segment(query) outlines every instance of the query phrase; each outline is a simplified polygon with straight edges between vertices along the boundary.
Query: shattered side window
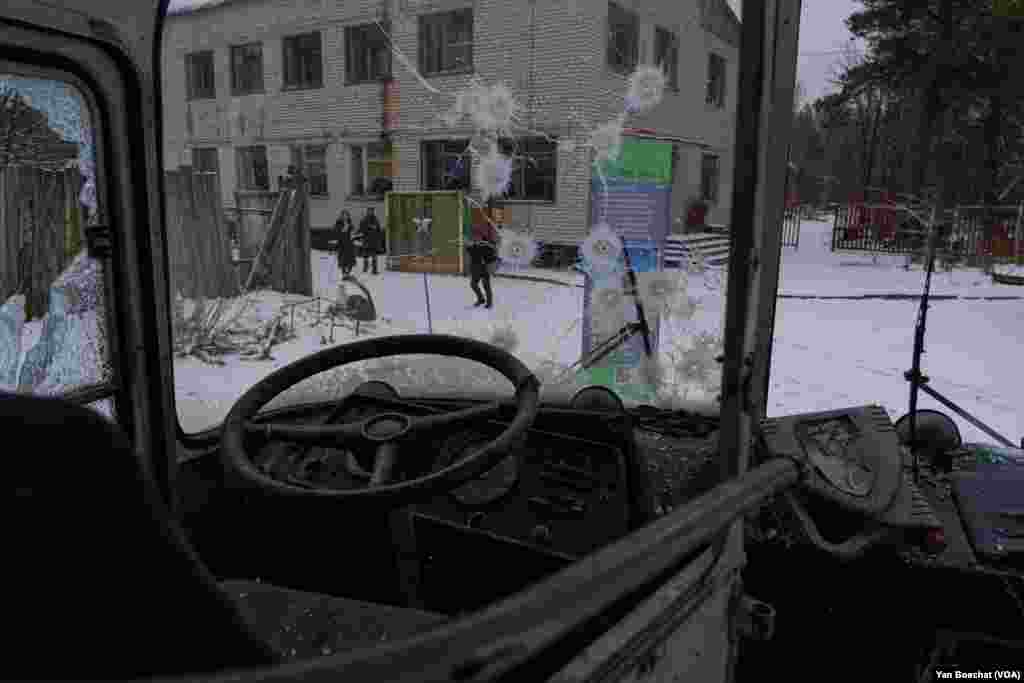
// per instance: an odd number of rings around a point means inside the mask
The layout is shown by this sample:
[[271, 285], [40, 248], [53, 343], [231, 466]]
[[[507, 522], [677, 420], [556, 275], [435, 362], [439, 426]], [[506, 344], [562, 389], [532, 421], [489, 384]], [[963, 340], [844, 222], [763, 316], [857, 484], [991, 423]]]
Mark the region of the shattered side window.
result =
[[114, 404], [103, 396], [110, 393], [114, 376], [108, 341], [106, 313], [106, 281], [102, 263], [87, 253], [85, 230], [97, 217], [95, 154], [91, 113], [83, 95], [76, 87], [61, 81], [0, 74], [0, 390], [55, 396], [79, 395], [104, 406], [103, 413], [112, 416]]

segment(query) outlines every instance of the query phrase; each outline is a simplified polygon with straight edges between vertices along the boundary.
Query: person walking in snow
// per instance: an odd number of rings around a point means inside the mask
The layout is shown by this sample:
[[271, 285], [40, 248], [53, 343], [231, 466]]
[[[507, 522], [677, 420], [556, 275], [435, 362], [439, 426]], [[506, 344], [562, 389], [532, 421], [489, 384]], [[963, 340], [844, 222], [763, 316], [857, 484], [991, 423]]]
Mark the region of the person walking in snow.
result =
[[477, 299], [475, 306], [484, 306], [489, 309], [493, 307], [493, 296], [491, 280], [491, 276], [498, 260], [497, 253], [497, 245], [498, 237], [494, 228], [488, 223], [473, 225], [472, 238], [467, 247], [469, 259], [470, 286]]
[[344, 279], [348, 279], [356, 264], [357, 234], [349, 211], [342, 210], [335, 224], [335, 234], [337, 242], [337, 253], [338, 265]]
[[372, 207], [368, 207], [366, 214], [360, 223], [359, 232], [362, 241], [363, 273], [367, 272], [372, 267], [372, 274], [378, 274], [378, 264], [377, 259], [378, 255], [384, 253], [385, 247], [385, 240], [383, 231]]

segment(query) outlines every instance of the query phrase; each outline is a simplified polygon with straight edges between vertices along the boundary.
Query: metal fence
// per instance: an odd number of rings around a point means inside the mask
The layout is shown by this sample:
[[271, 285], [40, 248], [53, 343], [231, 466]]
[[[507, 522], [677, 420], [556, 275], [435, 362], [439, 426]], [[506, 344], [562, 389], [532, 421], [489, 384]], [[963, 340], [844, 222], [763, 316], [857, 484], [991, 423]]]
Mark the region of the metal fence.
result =
[[798, 205], [793, 206], [787, 206], [784, 213], [781, 243], [783, 247], [792, 247], [797, 250], [799, 246], [800, 231], [803, 208]]
[[666, 241], [663, 264], [665, 269], [686, 269], [693, 260], [712, 267], [725, 267], [728, 263], [730, 244], [730, 238], [728, 233], [716, 233], [707, 232], [670, 235]]
[[[958, 237], [966, 243], [967, 253], [993, 257], [993, 261], [1005, 261], [1024, 255], [1024, 241], [1022, 233], [1024, 229], [1024, 203], [1014, 206], [1002, 206], [988, 207], [975, 205], [958, 207], [956, 211], [956, 227], [954, 237]], [[986, 225], [992, 226], [986, 231]]]
[[[914, 206], [885, 204], [847, 204], [835, 208], [831, 250], [891, 254], [917, 254], [925, 245], [927, 231], [919, 217], [930, 217], [930, 209], [924, 205]], [[1004, 260], [1018, 256], [1024, 241], [1020, 239], [1024, 214], [1024, 205], [1012, 206], [959, 206], [949, 212], [946, 218], [944, 231], [939, 236], [939, 249], [958, 258], [973, 262], [985, 257]]]

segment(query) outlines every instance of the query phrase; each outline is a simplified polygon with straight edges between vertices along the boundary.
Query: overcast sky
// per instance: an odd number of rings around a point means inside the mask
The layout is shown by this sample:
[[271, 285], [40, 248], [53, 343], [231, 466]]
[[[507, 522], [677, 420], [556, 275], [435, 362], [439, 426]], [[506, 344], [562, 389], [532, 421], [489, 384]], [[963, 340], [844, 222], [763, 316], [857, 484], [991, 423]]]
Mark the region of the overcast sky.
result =
[[[803, 86], [805, 100], [817, 98], [832, 90], [830, 82], [843, 55], [842, 51], [849, 45], [859, 52], [863, 51], [863, 41], [853, 40], [845, 25], [846, 17], [864, 6], [857, 0], [803, 0], [800, 30], [799, 55], [797, 67], [797, 79]], [[742, 16], [740, 8], [743, 0], [727, 0], [738, 16]]]
[[861, 53], [864, 48], [863, 41], [853, 40], [845, 25], [846, 17], [864, 7], [856, 0], [803, 0], [801, 21], [797, 77], [805, 89], [805, 98], [811, 99], [821, 96], [832, 89], [829, 84], [838, 62], [842, 57], [841, 51], [849, 44]]
[[[862, 5], [856, 0], [803, 0], [797, 78], [803, 84], [805, 99], [811, 99], [821, 96], [830, 90], [829, 82], [841, 56], [841, 50], [852, 41], [843, 21]], [[171, 0], [170, 7], [207, 4], [210, 0]], [[741, 0], [727, 0], [735, 11], [740, 14]], [[854, 46], [862, 50], [861, 42], [857, 41]]]

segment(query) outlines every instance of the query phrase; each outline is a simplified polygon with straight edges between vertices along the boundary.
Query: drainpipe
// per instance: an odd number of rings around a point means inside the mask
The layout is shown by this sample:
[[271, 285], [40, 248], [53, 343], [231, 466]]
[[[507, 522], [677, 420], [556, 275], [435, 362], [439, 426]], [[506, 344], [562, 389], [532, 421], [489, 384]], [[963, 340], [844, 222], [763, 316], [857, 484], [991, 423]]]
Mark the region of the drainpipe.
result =
[[[536, 0], [529, 0], [530, 8], [530, 54], [528, 84], [528, 113], [530, 130], [535, 130], [535, 54]], [[535, 226], [535, 203], [529, 202], [528, 232], [532, 236]], [[556, 184], [555, 192], [558, 197], [558, 189]], [[556, 173], [556, 179], [562, 176]]]

